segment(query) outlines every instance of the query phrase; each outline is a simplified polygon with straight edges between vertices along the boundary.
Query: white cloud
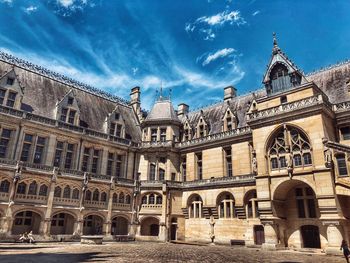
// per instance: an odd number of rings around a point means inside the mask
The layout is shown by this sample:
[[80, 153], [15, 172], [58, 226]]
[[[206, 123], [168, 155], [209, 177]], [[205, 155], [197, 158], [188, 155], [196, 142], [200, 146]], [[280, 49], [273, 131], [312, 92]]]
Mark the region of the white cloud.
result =
[[135, 76], [137, 74], [138, 70], [137, 66], [136, 68], [135, 66], [133, 69], [132, 67], [133, 76]]
[[256, 10], [258, 11], [253, 12], [252, 16], [255, 16], [259, 14], [260, 12], [260, 10]]
[[220, 50], [219, 50], [212, 54], [209, 54], [206, 58], [202, 63], [203, 66], [205, 66], [212, 62], [213, 61], [217, 60], [218, 58], [222, 58], [230, 55], [235, 52], [235, 49], [231, 48], [225, 48]]
[[68, 8], [68, 7], [73, 5], [74, 4], [74, 0], [57, 0], [57, 2], [63, 6], [63, 7]]
[[24, 8], [24, 12], [27, 12], [25, 13], [30, 14], [37, 11], [37, 7], [35, 6], [31, 6], [33, 5], [29, 6], [26, 8]]
[[246, 22], [238, 10], [229, 11], [228, 9], [224, 11], [216, 14], [212, 16], [203, 16], [198, 18], [192, 23], [186, 23], [185, 27], [185, 31], [189, 33], [193, 32], [197, 29], [200, 33], [204, 35], [203, 40], [213, 40], [216, 36], [213, 30], [221, 27], [227, 24], [230, 25], [236, 25], [238, 26], [246, 24]]
[[0, 3], [3, 3], [12, 4], [13, 0], [0, 0]]

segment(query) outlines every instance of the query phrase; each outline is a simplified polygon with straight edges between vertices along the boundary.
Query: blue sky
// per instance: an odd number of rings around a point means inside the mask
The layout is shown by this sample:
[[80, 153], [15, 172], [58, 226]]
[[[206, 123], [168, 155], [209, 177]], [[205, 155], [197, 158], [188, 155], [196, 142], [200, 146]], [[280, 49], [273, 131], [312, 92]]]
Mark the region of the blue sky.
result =
[[262, 76], [271, 55], [272, 43], [272, 31], [277, 33], [279, 46], [303, 71], [308, 72], [350, 58], [350, 17], [348, 13], [350, 9], [350, 1], [346, 0], [179, 0], [44, 0], [0, 0], [0, 49], [68, 76], [128, 99], [130, 88], [140, 85], [142, 92], [142, 106], [147, 109], [152, 105], [156, 92], [162, 84], [166, 94], [172, 88], [172, 99], [175, 105], [182, 102], [189, 104], [192, 109], [213, 103], [222, 99], [224, 86], [235, 85], [240, 95], [261, 87]]

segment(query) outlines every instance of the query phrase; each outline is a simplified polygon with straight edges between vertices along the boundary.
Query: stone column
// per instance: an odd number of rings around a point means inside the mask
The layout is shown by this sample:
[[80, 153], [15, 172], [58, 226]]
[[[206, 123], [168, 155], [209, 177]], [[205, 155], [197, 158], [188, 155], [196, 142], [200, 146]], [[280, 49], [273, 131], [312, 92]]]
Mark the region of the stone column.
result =
[[113, 189], [112, 186], [109, 192], [108, 205], [107, 219], [105, 226], [105, 234], [107, 237], [108, 238], [112, 239], [111, 229], [112, 219], [113, 200]]
[[56, 142], [56, 135], [52, 134], [50, 134], [50, 136], [48, 140], [48, 144], [46, 158], [45, 165], [51, 166], [53, 164], [54, 154], [55, 156]]
[[[341, 232], [339, 228], [341, 227], [339, 224], [339, 222], [330, 222], [327, 227], [327, 231], [328, 245], [326, 249], [325, 250], [327, 254], [338, 255], [342, 255], [342, 251], [339, 250], [339, 248], [341, 244], [343, 239], [344, 239]], [[327, 222], [324, 222], [324, 225], [327, 225]]]
[[162, 213], [160, 223], [159, 236], [159, 240], [163, 241], [167, 241], [167, 223], [166, 225], [167, 219], [167, 202], [168, 204], [167, 195], [167, 187], [166, 183], [163, 183], [162, 188]]
[[262, 244], [262, 249], [267, 250], [276, 250], [278, 242], [276, 232], [274, 228], [274, 224], [272, 222], [270, 223], [266, 223], [264, 227], [265, 239], [265, 243]]
[[45, 213], [45, 217], [43, 221], [42, 222], [42, 234], [46, 237], [48, 237], [50, 235], [51, 217], [53, 204], [54, 196], [54, 192], [56, 184], [58, 172], [58, 168], [54, 168], [52, 175], [50, 187], [48, 196], [47, 201], [47, 208]]

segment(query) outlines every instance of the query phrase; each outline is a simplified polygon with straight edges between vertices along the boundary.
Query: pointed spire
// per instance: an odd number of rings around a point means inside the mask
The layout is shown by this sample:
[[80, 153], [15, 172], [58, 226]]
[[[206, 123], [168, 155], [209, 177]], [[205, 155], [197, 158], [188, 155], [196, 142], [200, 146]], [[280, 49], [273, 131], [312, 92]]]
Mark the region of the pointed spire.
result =
[[280, 50], [280, 48], [278, 46], [276, 35], [275, 31], [274, 33], [273, 31], [273, 54], [277, 54]]

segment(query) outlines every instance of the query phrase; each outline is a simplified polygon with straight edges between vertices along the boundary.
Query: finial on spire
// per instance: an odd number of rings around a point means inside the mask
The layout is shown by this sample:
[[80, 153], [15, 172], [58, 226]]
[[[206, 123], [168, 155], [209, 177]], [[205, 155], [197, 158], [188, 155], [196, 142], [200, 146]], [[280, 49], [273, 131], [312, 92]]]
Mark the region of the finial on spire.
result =
[[273, 54], [275, 54], [280, 50], [277, 43], [276, 33], [274, 31], [273, 34]]
[[162, 92], [163, 94], [162, 81], [161, 79], [160, 88], [160, 93], [159, 100], [162, 100], [163, 96]]

